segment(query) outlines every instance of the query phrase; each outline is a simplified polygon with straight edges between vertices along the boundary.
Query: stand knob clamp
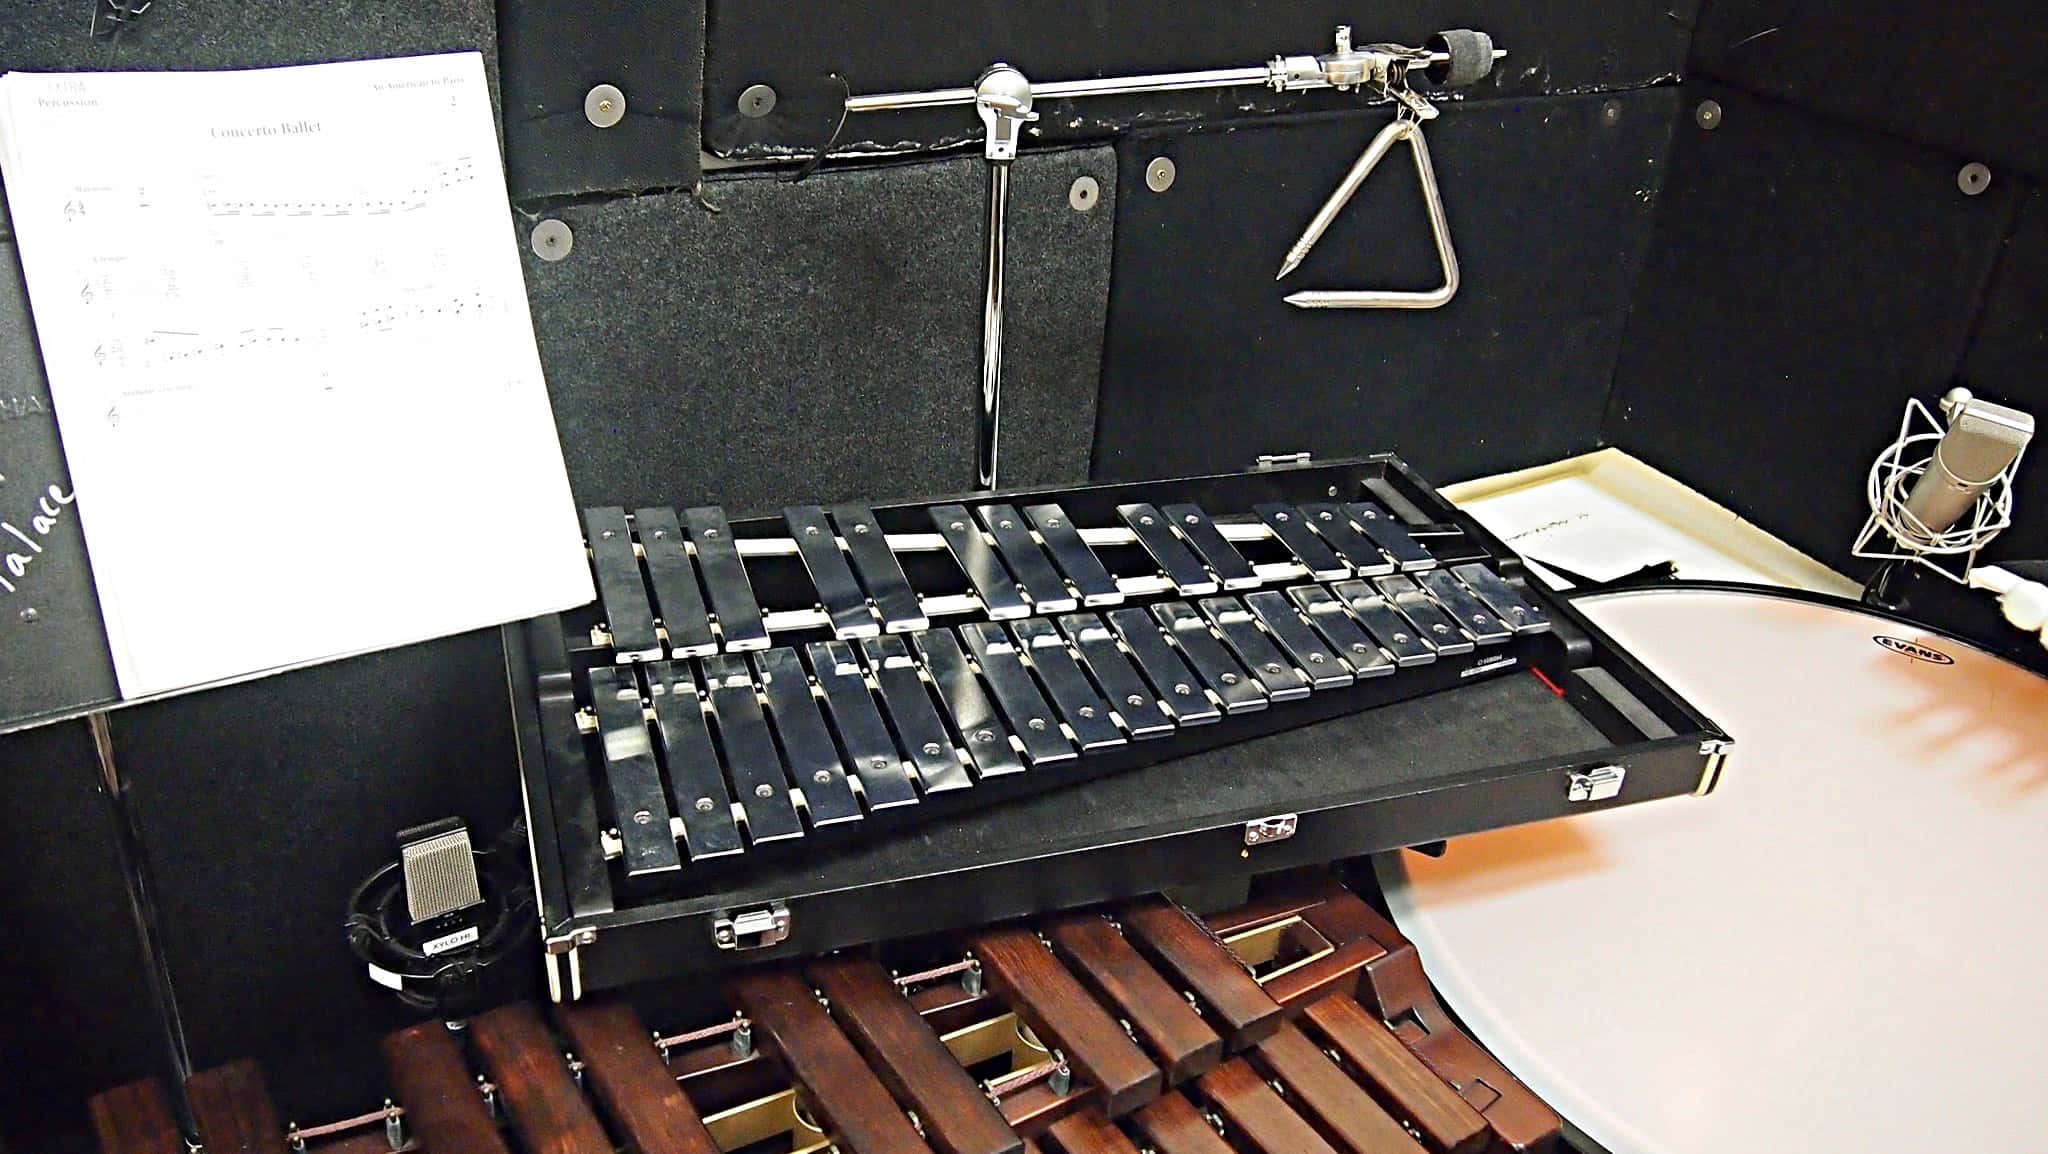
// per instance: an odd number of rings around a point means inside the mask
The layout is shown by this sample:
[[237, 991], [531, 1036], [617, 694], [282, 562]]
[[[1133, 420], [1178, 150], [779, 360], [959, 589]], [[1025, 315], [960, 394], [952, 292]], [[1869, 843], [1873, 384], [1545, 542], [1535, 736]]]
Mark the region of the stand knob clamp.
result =
[[1024, 125], [1040, 119], [1033, 109], [1033, 94], [1030, 82], [1019, 70], [1007, 64], [997, 62], [978, 79], [975, 89], [975, 102], [977, 113], [985, 128], [985, 159], [991, 162], [1014, 161]]

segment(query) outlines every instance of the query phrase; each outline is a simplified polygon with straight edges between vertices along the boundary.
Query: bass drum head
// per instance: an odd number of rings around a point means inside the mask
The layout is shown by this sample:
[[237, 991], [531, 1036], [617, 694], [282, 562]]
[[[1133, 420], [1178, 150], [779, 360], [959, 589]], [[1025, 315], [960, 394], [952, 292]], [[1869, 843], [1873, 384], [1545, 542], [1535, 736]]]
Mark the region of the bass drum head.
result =
[[1415, 943], [1444, 1000], [1479, 1039], [1594, 1146], [1619, 1154], [1724, 1154], [1728, 1151], [2040, 1150], [2048, 1137], [2048, 837], [2048, 680], [1963, 644], [1851, 605], [1749, 590], [1679, 588], [1582, 597], [1576, 604], [1736, 741], [1715, 792], [1458, 838], [1442, 859], [1390, 853], [1376, 862], [1394, 920]]

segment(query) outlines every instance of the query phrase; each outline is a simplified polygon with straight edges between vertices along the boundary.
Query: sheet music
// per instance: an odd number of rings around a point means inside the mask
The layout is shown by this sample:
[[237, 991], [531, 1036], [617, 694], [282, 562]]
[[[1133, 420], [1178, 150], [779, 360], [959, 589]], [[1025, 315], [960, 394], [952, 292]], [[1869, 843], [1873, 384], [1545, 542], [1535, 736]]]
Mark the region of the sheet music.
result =
[[[593, 594], [528, 312], [482, 58], [469, 53], [231, 73], [12, 74], [0, 79], [0, 157], [40, 342], [122, 694], [133, 698], [472, 629], [589, 602]], [[13, 572], [33, 564], [36, 540], [0, 540], [0, 563]]]
[[1596, 581], [1612, 580], [1651, 565], [1673, 562], [1683, 578], [1777, 584], [1780, 578], [1625, 501], [1583, 478], [1565, 477], [1527, 488], [1483, 497], [1460, 506], [1517, 551], [1554, 588], [1570, 588], [1573, 583], [1541, 564], [1548, 560]]

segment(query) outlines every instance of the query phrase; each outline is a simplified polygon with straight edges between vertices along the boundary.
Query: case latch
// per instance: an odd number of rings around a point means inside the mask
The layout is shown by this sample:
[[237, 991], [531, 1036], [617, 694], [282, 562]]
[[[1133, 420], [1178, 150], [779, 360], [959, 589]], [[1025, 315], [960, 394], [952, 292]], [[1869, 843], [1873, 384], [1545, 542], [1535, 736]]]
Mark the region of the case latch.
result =
[[1295, 835], [1298, 825], [1298, 815], [1290, 813], [1266, 817], [1246, 822], [1244, 832], [1244, 844], [1248, 847], [1287, 840]]
[[714, 936], [716, 944], [722, 950], [741, 951], [769, 947], [783, 942], [789, 935], [791, 920], [786, 905], [775, 903], [766, 907], [720, 914], [714, 922]]
[[1605, 765], [1583, 769], [1570, 770], [1568, 776], [1567, 802], [1591, 802], [1611, 799], [1619, 794], [1626, 776], [1626, 768], [1614, 765]]
[[1312, 462], [1311, 452], [1303, 450], [1288, 453], [1272, 454], [1259, 454], [1253, 467], [1255, 471], [1266, 471], [1275, 469], [1307, 466]]

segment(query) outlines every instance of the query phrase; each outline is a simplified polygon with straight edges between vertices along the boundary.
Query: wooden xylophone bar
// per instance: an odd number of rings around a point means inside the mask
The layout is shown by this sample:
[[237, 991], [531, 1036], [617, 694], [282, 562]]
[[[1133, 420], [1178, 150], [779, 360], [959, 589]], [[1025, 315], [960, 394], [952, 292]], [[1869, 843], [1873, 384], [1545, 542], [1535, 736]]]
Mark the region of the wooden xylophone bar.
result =
[[[1449, 1021], [1422, 978], [1413, 946], [1363, 900], [1319, 881], [1201, 921], [1162, 899], [965, 935], [962, 960], [901, 978], [864, 953], [737, 972], [726, 984], [736, 1023], [661, 1039], [622, 1001], [553, 1006], [551, 1024], [534, 1004], [514, 1003], [476, 1017], [460, 1034], [428, 1022], [388, 1035], [381, 1048], [394, 1097], [386, 1110], [322, 1128], [283, 1125], [255, 1064], [243, 1061], [196, 1075], [186, 1087], [208, 1152], [363, 1154], [396, 1149], [468, 1154], [606, 1154], [617, 1149], [684, 1154], [802, 1154], [834, 1147], [849, 1154], [1115, 1154], [1470, 1154], [1551, 1149], [1559, 1119]], [[159, 1086], [145, 1080], [97, 1095], [90, 1110], [103, 1154], [172, 1154], [183, 1150]]]

